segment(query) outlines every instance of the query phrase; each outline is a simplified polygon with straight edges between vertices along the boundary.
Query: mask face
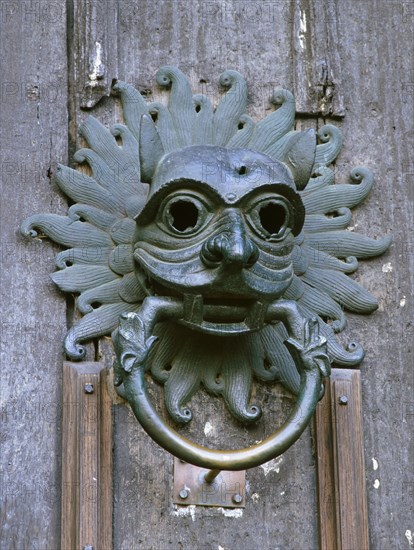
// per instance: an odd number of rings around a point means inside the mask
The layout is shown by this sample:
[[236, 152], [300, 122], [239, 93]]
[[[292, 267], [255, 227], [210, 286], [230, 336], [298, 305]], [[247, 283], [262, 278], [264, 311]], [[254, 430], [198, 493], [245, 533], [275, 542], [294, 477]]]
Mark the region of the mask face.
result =
[[91, 116], [86, 119], [80, 130], [88, 145], [75, 154], [74, 161], [88, 164], [90, 175], [59, 165], [54, 180], [73, 203], [65, 217], [54, 214], [36, 214], [23, 221], [22, 232], [27, 236], [45, 235], [66, 248], [56, 256], [57, 271], [51, 277], [62, 291], [77, 295], [76, 308], [83, 316], [68, 330], [64, 348], [70, 359], [79, 360], [87, 354], [83, 343], [110, 334], [118, 328], [120, 315], [141, 312], [149, 296], [181, 303], [182, 319], [160, 320], [155, 327], [159, 341], [153, 352], [151, 371], [153, 378], [164, 385], [166, 409], [177, 423], [190, 420], [185, 408], [201, 383], [212, 395], [222, 395], [234, 417], [251, 422], [258, 418], [249, 407], [252, 380], [281, 381], [293, 394], [300, 390], [300, 379], [294, 362], [285, 345], [287, 334], [282, 322], [268, 323], [269, 305], [278, 300], [294, 302], [303, 319], [317, 318], [320, 333], [326, 339], [330, 358], [338, 365], [355, 368], [365, 355], [359, 344], [346, 349], [334, 336], [346, 327], [346, 310], [356, 313], [368, 313], [376, 309], [378, 300], [347, 275], [357, 270], [359, 259], [374, 257], [386, 251], [391, 241], [390, 236], [375, 240], [346, 229], [352, 220], [351, 209], [367, 196], [374, 180], [371, 172], [360, 166], [350, 173], [351, 184], [335, 184], [335, 172], [331, 167], [341, 148], [341, 131], [329, 124], [317, 130], [295, 130], [295, 100], [288, 90], [276, 90], [272, 102], [279, 107], [261, 120], [253, 121], [246, 113], [248, 103], [247, 84], [237, 71], [225, 71], [219, 81], [228, 89], [214, 109], [208, 97], [193, 93], [189, 81], [176, 67], [161, 67], [156, 76], [159, 85], [169, 89], [168, 104], [149, 103], [129, 84], [118, 81], [113, 89], [120, 94], [125, 123], [107, 129]]
[[[205, 171], [206, 162], [211, 167], [223, 161], [223, 148], [212, 147], [203, 149], [203, 166], [198, 166], [194, 160], [194, 149], [176, 155], [173, 171], [174, 181], [164, 181], [160, 186], [155, 179], [155, 189], [142, 213], [138, 216], [134, 257], [139, 267], [145, 272], [156, 294], [177, 296], [200, 295], [205, 303], [251, 305], [257, 301], [268, 303], [282, 296], [290, 284], [293, 276], [291, 255], [295, 237], [301, 229], [303, 222], [303, 207], [299, 195], [293, 190], [291, 181], [286, 177], [284, 182], [271, 182], [272, 177], [280, 181], [280, 174], [275, 173], [275, 162], [271, 173], [265, 156], [242, 150], [226, 151], [227, 164], [220, 165], [221, 180], [210, 169], [211, 177]], [[243, 157], [242, 171], [235, 160]], [[191, 155], [191, 165], [184, 160]], [[171, 158], [167, 158], [166, 163], [171, 165]], [[245, 160], [250, 156], [250, 166]], [[161, 164], [161, 174], [165, 170]]]

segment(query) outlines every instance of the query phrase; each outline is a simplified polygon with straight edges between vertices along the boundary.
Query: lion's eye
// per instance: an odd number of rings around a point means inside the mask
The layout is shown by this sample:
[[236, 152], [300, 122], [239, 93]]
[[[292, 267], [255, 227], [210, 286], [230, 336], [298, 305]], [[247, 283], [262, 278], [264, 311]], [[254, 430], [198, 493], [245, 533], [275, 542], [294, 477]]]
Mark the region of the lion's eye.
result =
[[176, 195], [165, 202], [161, 208], [161, 220], [165, 228], [176, 235], [191, 236], [206, 224], [209, 218], [209, 212], [204, 204], [194, 196], [182, 196]]
[[259, 236], [267, 240], [279, 240], [284, 238], [291, 221], [290, 209], [288, 204], [283, 198], [267, 198], [257, 202], [249, 211], [248, 218], [252, 227]]
[[268, 202], [268, 203], [260, 207], [258, 214], [262, 228], [270, 234], [278, 234], [287, 221], [288, 213], [285, 208], [285, 207], [280, 204], [272, 202]]
[[167, 212], [168, 221], [173, 228], [180, 232], [185, 232], [194, 229], [197, 224], [199, 216], [199, 210], [193, 202], [188, 200], [179, 200], [171, 204]]

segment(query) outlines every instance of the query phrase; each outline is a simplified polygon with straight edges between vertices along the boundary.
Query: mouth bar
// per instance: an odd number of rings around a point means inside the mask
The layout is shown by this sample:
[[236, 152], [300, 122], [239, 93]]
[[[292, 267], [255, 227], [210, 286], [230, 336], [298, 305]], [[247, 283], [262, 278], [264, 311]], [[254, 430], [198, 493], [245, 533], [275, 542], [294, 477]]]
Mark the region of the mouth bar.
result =
[[225, 335], [238, 334], [255, 331], [263, 327], [268, 306], [258, 301], [250, 302], [243, 304], [238, 303], [233, 305], [230, 301], [226, 303], [209, 300], [204, 301], [202, 295], [184, 295], [184, 315], [181, 323], [193, 329], [208, 333]]

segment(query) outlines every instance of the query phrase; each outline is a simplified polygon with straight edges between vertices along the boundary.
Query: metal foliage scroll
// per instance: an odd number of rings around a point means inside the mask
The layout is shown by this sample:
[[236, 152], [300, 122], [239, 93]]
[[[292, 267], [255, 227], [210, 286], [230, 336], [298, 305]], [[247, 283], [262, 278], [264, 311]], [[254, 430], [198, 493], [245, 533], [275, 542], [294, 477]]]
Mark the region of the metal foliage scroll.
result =
[[[130, 84], [119, 81], [114, 86], [122, 101], [125, 124], [116, 124], [109, 130], [90, 116], [80, 129], [89, 147], [78, 150], [73, 160], [90, 165], [91, 175], [60, 165], [55, 176], [56, 183], [74, 203], [67, 215], [37, 214], [22, 223], [22, 232], [32, 237], [44, 234], [69, 249], [57, 254], [54, 281], [62, 291], [78, 294], [76, 305], [83, 317], [69, 330], [65, 342], [66, 355], [75, 360], [84, 358], [83, 342], [109, 334], [117, 329], [121, 314], [139, 313], [146, 296], [165, 296], [184, 302], [187, 319], [158, 322], [153, 331], [159, 342], [151, 349], [148, 367], [154, 379], [164, 385], [165, 405], [174, 422], [188, 422], [192, 415], [187, 403], [202, 384], [209, 393], [222, 396], [232, 414], [241, 421], [256, 421], [261, 409], [249, 403], [253, 380], [280, 383], [297, 395], [301, 379], [290, 349], [284, 344], [289, 336], [284, 323], [266, 319], [266, 308], [274, 299], [294, 302], [302, 318], [315, 319], [319, 333], [326, 339], [329, 361], [348, 368], [360, 364], [364, 355], [362, 347], [352, 342], [346, 350], [334, 336], [346, 327], [346, 310], [365, 314], [376, 310], [378, 301], [349, 275], [358, 270], [358, 261], [384, 253], [391, 242], [390, 235], [377, 240], [346, 230], [352, 219], [351, 209], [365, 199], [374, 183], [370, 170], [361, 166], [351, 171], [349, 183], [335, 183], [335, 171], [330, 167], [341, 150], [342, 138], [339, 129], [327, 124], [318, 130], [294, 131], [295, 102], [291, 92], [280, 88], [271, 98], [276, 110], [259, 122], [246, 115], [247, 85], [240, 73], [230, 70], [222, 73], [219, 84], [228, 89], [214, 110], [207, 96], [193, 93], [186, 76], [175, 67], [161, 67], [155, 76], [159, 86], [170, 89], [168, 105], [147, 102]], [[242, 324], [237, 313], [220, 320], [221, 311], [232, 311], [233, 306], [247, 312]]]

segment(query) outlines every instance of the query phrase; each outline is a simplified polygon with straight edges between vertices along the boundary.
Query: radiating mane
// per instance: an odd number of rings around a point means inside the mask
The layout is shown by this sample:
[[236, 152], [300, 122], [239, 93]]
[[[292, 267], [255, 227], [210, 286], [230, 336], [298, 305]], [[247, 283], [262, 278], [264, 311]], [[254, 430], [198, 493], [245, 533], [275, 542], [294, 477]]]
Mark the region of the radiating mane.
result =
[[[84, 315], [68, 332], [65, 342], [66, 352], [71, 359], [82, 359], [86, 353], [82, 343], [111, 333], [117, 327], [119, 317], [123, 312], [139, 311], [143, 299], [153, 292], [152, 286], [134, 261], [136, 218], [146, 204], [149, 185], [160, 157], [190, 145], [216, 145], [231, 149], [242, 148], [265, 154], [275, 161], [281, 161], [290, 171], [306, 210], [303, 230], [295, 238], [293, 257], [294, 277], [284, 297], [296, 301], [304, 317], [317, 317], [321, 334], [327, 338], [329, 358], [339, 366], [349, 367], [360, 364], [364, 354], [362, 347], [356, 343], [345, 349], [334, 336], [346, 327], [346, 312], [369, 313], [378, 308], [377, 300], [349, 275], [358, 270], [358, 261], [382, 254], [390, 246], [390, 236], [378, 240], [347, 230], [352, 221], [352, 209], [366, 198], [373, 184], [373, 176], [367, 168], [357, 167], [350, 172], [350, 183], [335, 183], [335, 171], [330, 167], [340, 152], [343, 140], [340, 131], [330, 124], [318, 130], [294, 131], [295, 99], [288, 90], [277, 90], [271, 99], [276, 109], [263, 120], [255, 121], [245, 113], [247, 105], [247, 83], [237, 71], [228, 70], [221, 75], [220, 84], [227, 89], [215, 111], [207, 96], [193, 92], [186, 76], [175, 67], [165, 66], [156, 73], [157, 84], [169, 90], [169, 104], [146, 102], [139, 92], [127, 83], [119, 81], [113, 86], [122, 103], [125, 125], [117, 124], [109, 130], [90, 116], [80, 130], [89, 147], [79, 150], [73, 159], [80, 164], [88, 163], [91, 175], [60, 165], [54, 177], [58, 185], [74, 204], [65, 216], [50, 214], [35, 214], [22, 223], [22, 232], [35, 238], [40, 232], [68, 249], [56, 256], [57, 269], [51, 277], [62, 291], [77, 294], [77, 308]], [[284, 343], [287, 336], [283, 324], [271, 324], [257, 332], [225, 340], [192, 332], [187, 328], [165, 323], [158, 326], [159, 343], [152, 353], [152, 376], [164, 385], [167, 409], [175, 421], [184, 422], [190, 420], [187, 404], [201, 383], [211, 394], [222, 395], [233, 414], [241, 420], [255, 420], [258, 412], [249, 405], [252, 380], [279, 381], [294, 393], [298, 392], [299, 376]]]

